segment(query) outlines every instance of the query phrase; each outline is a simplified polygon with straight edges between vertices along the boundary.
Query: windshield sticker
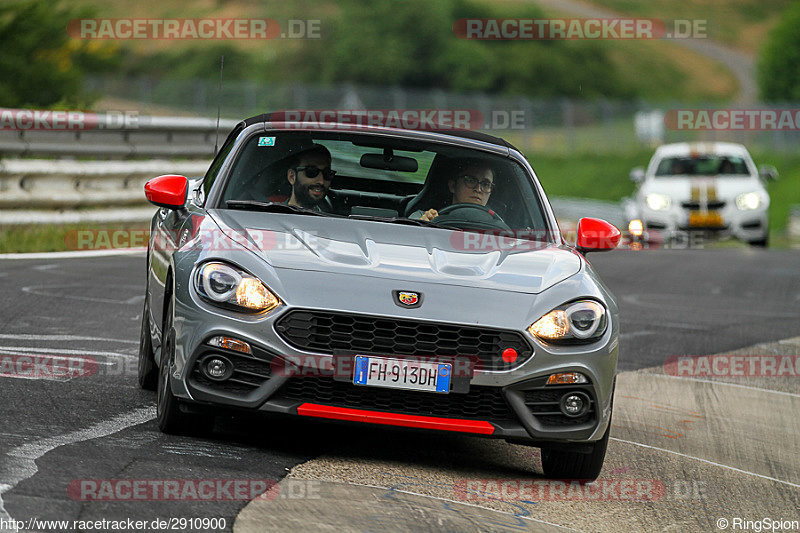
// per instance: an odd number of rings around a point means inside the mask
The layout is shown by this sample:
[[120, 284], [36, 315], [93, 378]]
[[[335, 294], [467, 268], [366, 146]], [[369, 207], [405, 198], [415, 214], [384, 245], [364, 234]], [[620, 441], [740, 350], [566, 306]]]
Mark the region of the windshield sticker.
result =
[[275, 145], [275, 137], [260, 137], [258, 141], [258, 146], [270, 146], [270, 147]]

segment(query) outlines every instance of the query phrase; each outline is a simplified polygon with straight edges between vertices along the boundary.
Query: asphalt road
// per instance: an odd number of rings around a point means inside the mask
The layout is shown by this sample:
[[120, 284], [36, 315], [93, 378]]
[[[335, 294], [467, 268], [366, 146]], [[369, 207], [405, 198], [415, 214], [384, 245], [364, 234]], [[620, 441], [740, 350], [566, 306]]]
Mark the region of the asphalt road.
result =
[[[143, 254], [86, 258], [1, 259], [0, 266], [0, 355], [58, 354], [74, 357], [91, 356], [98, 362], [97, 373], [88, 377], [36, 379], [1, 377], [0, 486], [3, 508], [0, 519], [93, 520], [216, 517], [226, 519], [228, 531], [246, 501], [210, 502], [88, 502], [72, 498], [67, 488], [78, 479], [280, 479], [295, 466], [333, 450], [359, 449], [349, 428], [303, 421], [219, 419], [214, 435], [200, 439], [161, 435], [154, 423], [154, 394], [139, 390], [134, 383], [144, 275]], [[620, 370], [660, 368], [668, 356], [712, 354], [800, 335], [800, 254], [796, 251], [765, 251], [742, 249], [619, 252], [589, 256], [620, 302], [622, 324]], [[380, 456], [394, 462], [397, 473], [413, 469], [415, 458], [409, 451], [418, 436], [426, 446], [476, 447], [490, 454], [496, 442], [453, 436], [442, 439], [366, 427], [358, 442], [380, 447]], [[721, 393], [698, 383], [678, 392], [689, 404], [674, 408], [694, 411], [717, 421], [742, 397], [725, 403], [718, 412], [703, 404], [703, 397], [719, 398]], [[667, 424], [631, 400], [612, 435], [625, 438], [632, 424], [660, 427]], [[643, 459], [629, 450], [611, 458], [609, 465], [621, 468], [642, 460], [652, 473], [676, 468], [674, 462], [658, 458]], [[800, 459], [793, 455], [780, 462], [759, 462], [760, 447], [740, 451], [752, 463], [749, 468], [782, 475]], [[696, 446], [713, 460], [716, 449], [706, 432], [698, 432]], [[640, 397], [648, 383], [634, 377], [626, 381], [630, 397]], [[298, 468], [308, 473], [314, 462]]]

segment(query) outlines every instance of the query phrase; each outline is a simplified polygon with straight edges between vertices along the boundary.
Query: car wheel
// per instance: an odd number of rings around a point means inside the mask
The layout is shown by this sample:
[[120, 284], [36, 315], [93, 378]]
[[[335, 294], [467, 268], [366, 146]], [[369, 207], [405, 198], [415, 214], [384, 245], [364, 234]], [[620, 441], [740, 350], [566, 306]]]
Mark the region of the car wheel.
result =
[[213, 422], [213, 417], [207, 417], [193, 413], [183, 412], [180, 407], [178, 398], [173, 394], [170, 383], [170, 375], [175, 353], [175, 333], [173, 327], [173, 318], [174, 300], [169, 296], [169, 306], [165, 313], [163, 330], [162, 351], [158, 375], [157, 396], [157, 422], [160, 430], [165, 433], [172, 434], [202, 434], [209, 430]]
[[[586, 481], [593, 481], [598, 477], [602, 469], [610, 435], [611, 419], [609, 419], [608, 426], [602, 438], [591, 445], [591, 449], [587, 454], [585, 450], [576, 451], [554, 448], [542, 448], [541, 454], [544, 476], [553, 479], [570, 479]], [[613, 416], [613, 404], [615, 386], [612, 390], [611, 411]]]
[[593, 481], [600, 475], [606, 453], [610, 430], [610, 424], [604, 435], [600, 440], [592, 444], [592, 450], [588, 453], [552, 448], [542, 448], [541, 453], [542, 466], [545, 477], [553, 479], [570, 479], [586, 481]]
[[157, 390], [158, 370], [155, 364], [149, 325], [149, 309], [146, 298], [145, 299], [140, 336], [139, 352], [138, 359], [138, 383], [141, 388], [147, 390]]

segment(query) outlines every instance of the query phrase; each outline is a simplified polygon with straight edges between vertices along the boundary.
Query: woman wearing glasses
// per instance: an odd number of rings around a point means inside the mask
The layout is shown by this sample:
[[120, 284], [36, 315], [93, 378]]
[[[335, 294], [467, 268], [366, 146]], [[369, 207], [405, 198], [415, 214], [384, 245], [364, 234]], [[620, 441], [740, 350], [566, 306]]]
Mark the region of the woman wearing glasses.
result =
[[[485, 162], [477, 160], [466, 160], [456, 165], [456, 171], [453, 177], [448, 178], [448, 187], [452, 196], [451, 205], [460, 204], [477, 204], [482, 206], [486, 205], [495, 186], [494, 181], [494, 174], [492, 170]], [[409, 217], [426, 221], [430, 221], [440, 215], [436, 209], [429, 209], [425, 211], [417, 211]]]

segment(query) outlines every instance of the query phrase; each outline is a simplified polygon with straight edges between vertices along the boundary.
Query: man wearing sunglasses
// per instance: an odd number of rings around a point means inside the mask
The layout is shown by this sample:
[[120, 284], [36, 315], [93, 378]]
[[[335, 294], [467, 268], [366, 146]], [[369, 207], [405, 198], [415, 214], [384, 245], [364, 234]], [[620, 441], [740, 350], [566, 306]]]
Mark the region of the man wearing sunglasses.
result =
[[[484, 162], [476, 160], [466, 160], [455, 166], [455, 174], [448, 179], [448, 187], [452, 195], [451, 204], [468, 203], [478, 204], [485, 207], [494, 188], [494, 174], [491, 168]], [[410, 218], [418, 218], [424, 221], [430, 221], [438, 216], [438, 210], [430, 209], [419, 215], [422, 211], [412, 214]]]
[[292, 187], [292, 192], [287, 204], [320, 211], [327, 211], [326, 196], [335, 172], [331, 170], [331, 154], [324, 146], [315, 144], [314, 147], [295, 156], [289, 165], [287, 173], [287, 179]]

